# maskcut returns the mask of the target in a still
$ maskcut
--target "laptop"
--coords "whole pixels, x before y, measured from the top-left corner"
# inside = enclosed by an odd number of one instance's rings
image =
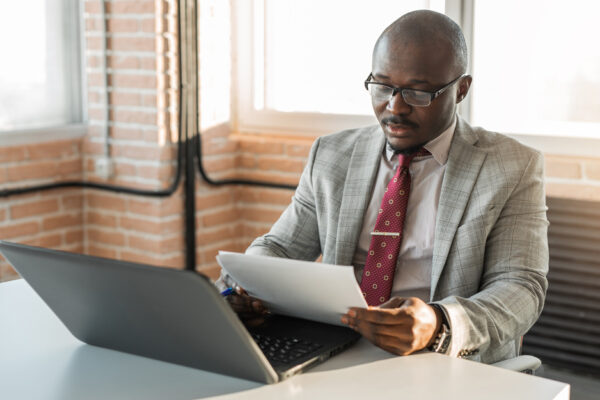
[[[75,337],[88,344],[200,369],[265,383],[275,383],[313,367],[350,346],[359,339],[359,334],[348,328],[275,314],[259,327],[247,329],[220,293],[207,277],[199,273],[89,256],[0,241],[0,252],[46,303]]]

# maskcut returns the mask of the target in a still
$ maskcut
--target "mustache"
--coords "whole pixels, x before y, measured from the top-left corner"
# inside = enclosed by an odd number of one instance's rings
[[[386,124],[399,125],[403,125],[409,127],[414,127],[418,126],[414,123],[405,119],[400,118],[396,117],[386,117],[388,118],[383,118],[380,123]]]

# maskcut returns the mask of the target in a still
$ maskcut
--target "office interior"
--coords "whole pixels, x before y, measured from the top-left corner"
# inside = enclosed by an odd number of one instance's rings
[[[221,271],[215,257],[220,250],[242,252],[254,238],[266,232],[290,202],[315,137],[348,128],[376,123],[362,84],[369,71],[371,48],[380,31],[400,15],[413,9],[428,8],[445,13],[461,24],[469,45],[473,89],[458,111],[467,121],[511,136],[543,152],[545,159],[545,180],[549,221],[550,268],[547,304],[537,324],[524,336],[524,351],[543,360],[539,375],[570,383],[572,399],[598,398],[600,391],[600,171],[600,52],[593,42],[600,32],[596,19],[600,6],[595,0],[551,1],[415,0],[411,1],[175,0],[40,0],[32,2],[4,2],[0,7],[0,50],[3,54],[0,77],[0,239],[42,247],[178,269],[190,269],[216,279]],[[20,278],[13,268],[0,256],[0,283]]]

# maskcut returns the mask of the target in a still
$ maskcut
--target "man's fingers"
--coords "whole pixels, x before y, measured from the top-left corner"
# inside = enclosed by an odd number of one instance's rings
[[[412,351],[413,336],[409,332],[405,332],[388,325],[380,325],[368,323],[369,322],[359,321],[355,327],[355,330],[368,340],[377,346],[393,354],[404,355],[410,354]]]
[[[409,322],[408,316],[406,309],[402,308],[384,309],[372,307],[366,308],[351,308],[346,315],[353,319],[364,320],[373,323],[384,325],[401,325]]]

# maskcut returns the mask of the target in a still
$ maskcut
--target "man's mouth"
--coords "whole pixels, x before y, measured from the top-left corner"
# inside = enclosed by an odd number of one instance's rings
[[[385,125],[390,133],[396,135],[402,135],[407,133],[413,129],[414,128],[412,125],[402,124],[385,124]]]

